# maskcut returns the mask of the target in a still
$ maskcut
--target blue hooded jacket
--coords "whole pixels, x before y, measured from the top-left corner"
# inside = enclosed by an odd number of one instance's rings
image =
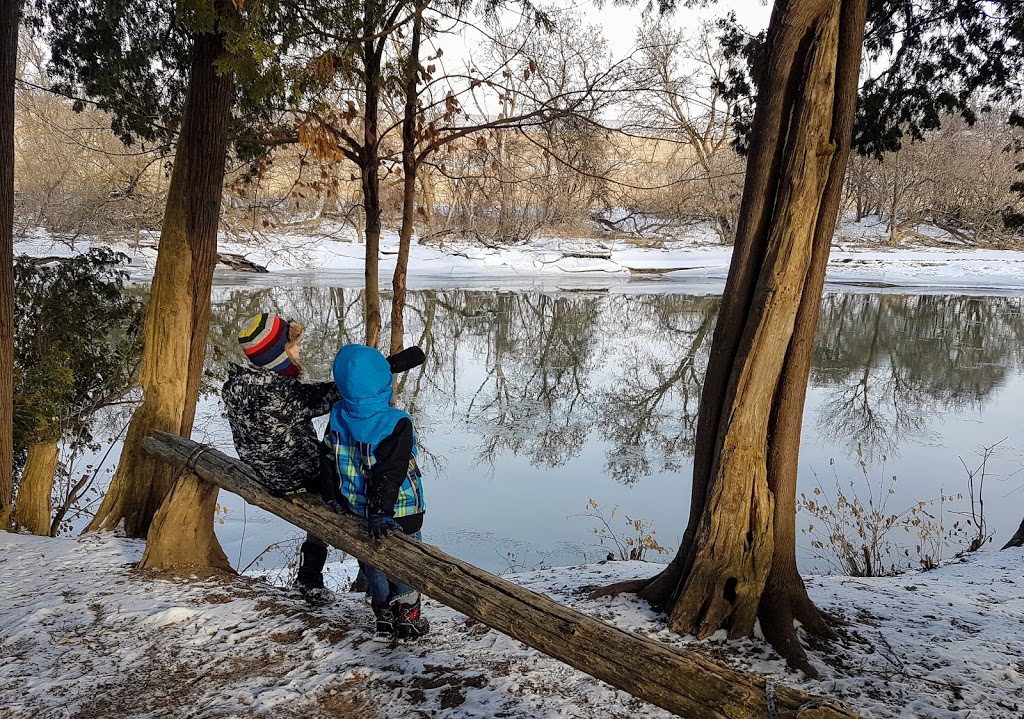
[[[346,430],[355,441],[376,445],[393,432],[398,421],[403,418],[411,418],[408,414],[391,406],[393,393],[391,370],[386,358],[376,349],[362,345],[350,344],[342,347],[336,355],[333,365],[333,377],[343,400],[334,405],[331,415],[331,429],[337,431]]]
[[[402,419],[412,419],[407,413],[391,406],[393,392],[391,368],[386,358],[377,349],[362,345],[344,345],[336,355],[333,366],[333,375],[342,399],[333,406],[330,419],[330,436],[342,491],[352,511],[361,516],[367,516],[367,488],[365,483],[376,460],[375,453],[380,442],[392,434]],[[425,511],[422,489],[416,462],[415,438],[407,474],[401,486],[395,507],[395,517],[406,516]]]

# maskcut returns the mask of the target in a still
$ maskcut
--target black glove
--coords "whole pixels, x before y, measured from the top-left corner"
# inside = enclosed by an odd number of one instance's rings
[[[371,540],[377,541],[396,533],[400,533],[402,530],[400,526],[393,517],[382,515],[371,515],[367,520],[367,532]]]
[[[411,346],[387,358],[392,374],[396,374],[410,370],[424,363],[425,361],[425,355],[422,349],[417,346]]]
[[[324,502],[330,510],[338,514],[345,514],[347,510],[343,503],[333,499],[329,499]]]

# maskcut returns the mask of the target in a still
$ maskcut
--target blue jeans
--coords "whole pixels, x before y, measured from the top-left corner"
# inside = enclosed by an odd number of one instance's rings
[[[416,592],[415,589],[387,575],[366,563],[360,562],[366,579],[373,603],[378,605],[387,603],[391,599]],[[422,539],[422,531],[418,531],[413,534],[407,536],[418,541]]]

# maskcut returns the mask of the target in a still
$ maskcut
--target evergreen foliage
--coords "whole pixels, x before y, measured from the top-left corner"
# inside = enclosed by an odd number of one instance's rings
[[[111,114],[112,131],[126,144],[146,142],[172,146],[180,128],[195,36],[202,33],[223,33],[227,52],[218,62],[218,72],[235,74],[235,95],[233,121],[230,133],[235,151],[246,160],[261,155],[279,133],[287,109],[300,94],[305,73],[287,65],[289,49],[305,35],[319,14],[313,9],[309,19],[297,14],[296,6],[276,1],[229,4],[215,0],[98,0],[86,4],[75,0],[50,0],[47,4],[46,40],[51,52],[49,70],[56,91],[75,99],[74,108],[81,111],[88,102]],[[343,0],[342,8],[354,5],[348,0]],[[336,5],[329,12],[340,12]]]
[[[972,126],[980,113],[999,107],[1018,108],[1010,116],[1010,125],[1022,126],[1019,110],[1024,102],[1024,3],[1019,0],[925,0],[913,3],[900,0],[870,0],[865,40],[865,57],[876,69],[861,87],[853,140],[855,151],[881,159],[887,153],[899,151],[905,142],[923,141],[928,133],[940,128],[944,116],[959,115]],[[720,39],[725,55],[741,60],[720,88],[726,97],[738,101],[734,122],[736,150],[746,151],[766,39],[765,33],[750,35],[739,26],[734,13],[719,21]],[[1008,210],[1003,220],[1009,228],[1024,226],[1024,218]],[[1017,182],[1010,189],[1024,196],[1024,182]],[[1008,147],[1006,151],[1019,151],[1021,147]]]
[[[128,258],[105,247],[92,249],[86,254],[43,265],[23,256],[15,261],[15,301],[14,438],[15,465],[20,471],[30,444],[66,437],[79,444],[92,444],[90,428],[96,410],[124,394],[132,383],[141,353],[142,301],[124,291],[128,273],[121,268]]]
[[[76,98],[74,109],[83,110],[87,99],[111,114],[113,131],[126,144],[131,145],[138,140],[166,142],[177,133],[183,107],[191,42],[191,33],[175,16],[176,4],[169,0],[100,0],[94,3],[82,3],[77,0],[54,0],[47,5],[48,25],[46,40],[51,52],[49,69],[55,90]]]
[[[854,142],[861,152],[878,155],[899,150],[905,138],[915,141],[924,139],[925,134],[940,127],[942,115],[959,114],[972,125],[978,113],[998,104],[1019,104],[1024,98],[1024,4],[1017,0],[930,0],[920,3],[873,0],[870,5],[865,47],[868,59],[889,66],[862,86]]]

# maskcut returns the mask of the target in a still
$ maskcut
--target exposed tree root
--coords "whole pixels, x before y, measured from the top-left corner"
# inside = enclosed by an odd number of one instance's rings
[[[644,587],[652,581],[652,579],[639,579],[620,582],[599,588],[590,593],[587,598],[590,600],[606,597],[614,597],[624,593],[631,594],[639,594]]]
[[[674,560],[661,573],[650,579],[646,586],[639,592],[639,596],[649,602],[651,606],[660,611],[672,606],[677,599],[685,574],[681,563],[677,561],[679,556],[686,556],[682,547],[680,552]]]
[[[808,634],[831,641],[838,640],[837,634],[807,595],[802,580],[798,576],[787,578],[781,589],[775,589],[770,581],[761,598],[758,613],[761,629],[766,641],[773,647],[792,669],[800,671],[812,678],[818,678],[818,671],[811,663],[794,627],[797,620]],[[657,584],[666,584],[676,574],[667,569],[654,577],[620,582],[596,589],[588,595],[588,599],[617,596],[621,594],[636,594],[652,603],[653,608],[661,608],[647,596]],[[676,631],[690,632],[684,627]]]
[[[810,662],[805,650],[796,633],[792,608],[785,604],[763,599],[761,605],[759,616],[761,629],[766,641],[785,659],[789,667],[800,671],[812,678],[818,678],[818,671]]]
[[[767,642],[786,660],[789,667],[804,672],[808,677],[816,678],[819,674],[810,661],[795,629],[795,621],[799,621],[805,631],[814,636],[831,641],[837,640],[838,636],[808,596],[805,585],[795,567],[795,558],[787,553],[785,557],[777,557],[761,597],[758,613],[761,630]]]

